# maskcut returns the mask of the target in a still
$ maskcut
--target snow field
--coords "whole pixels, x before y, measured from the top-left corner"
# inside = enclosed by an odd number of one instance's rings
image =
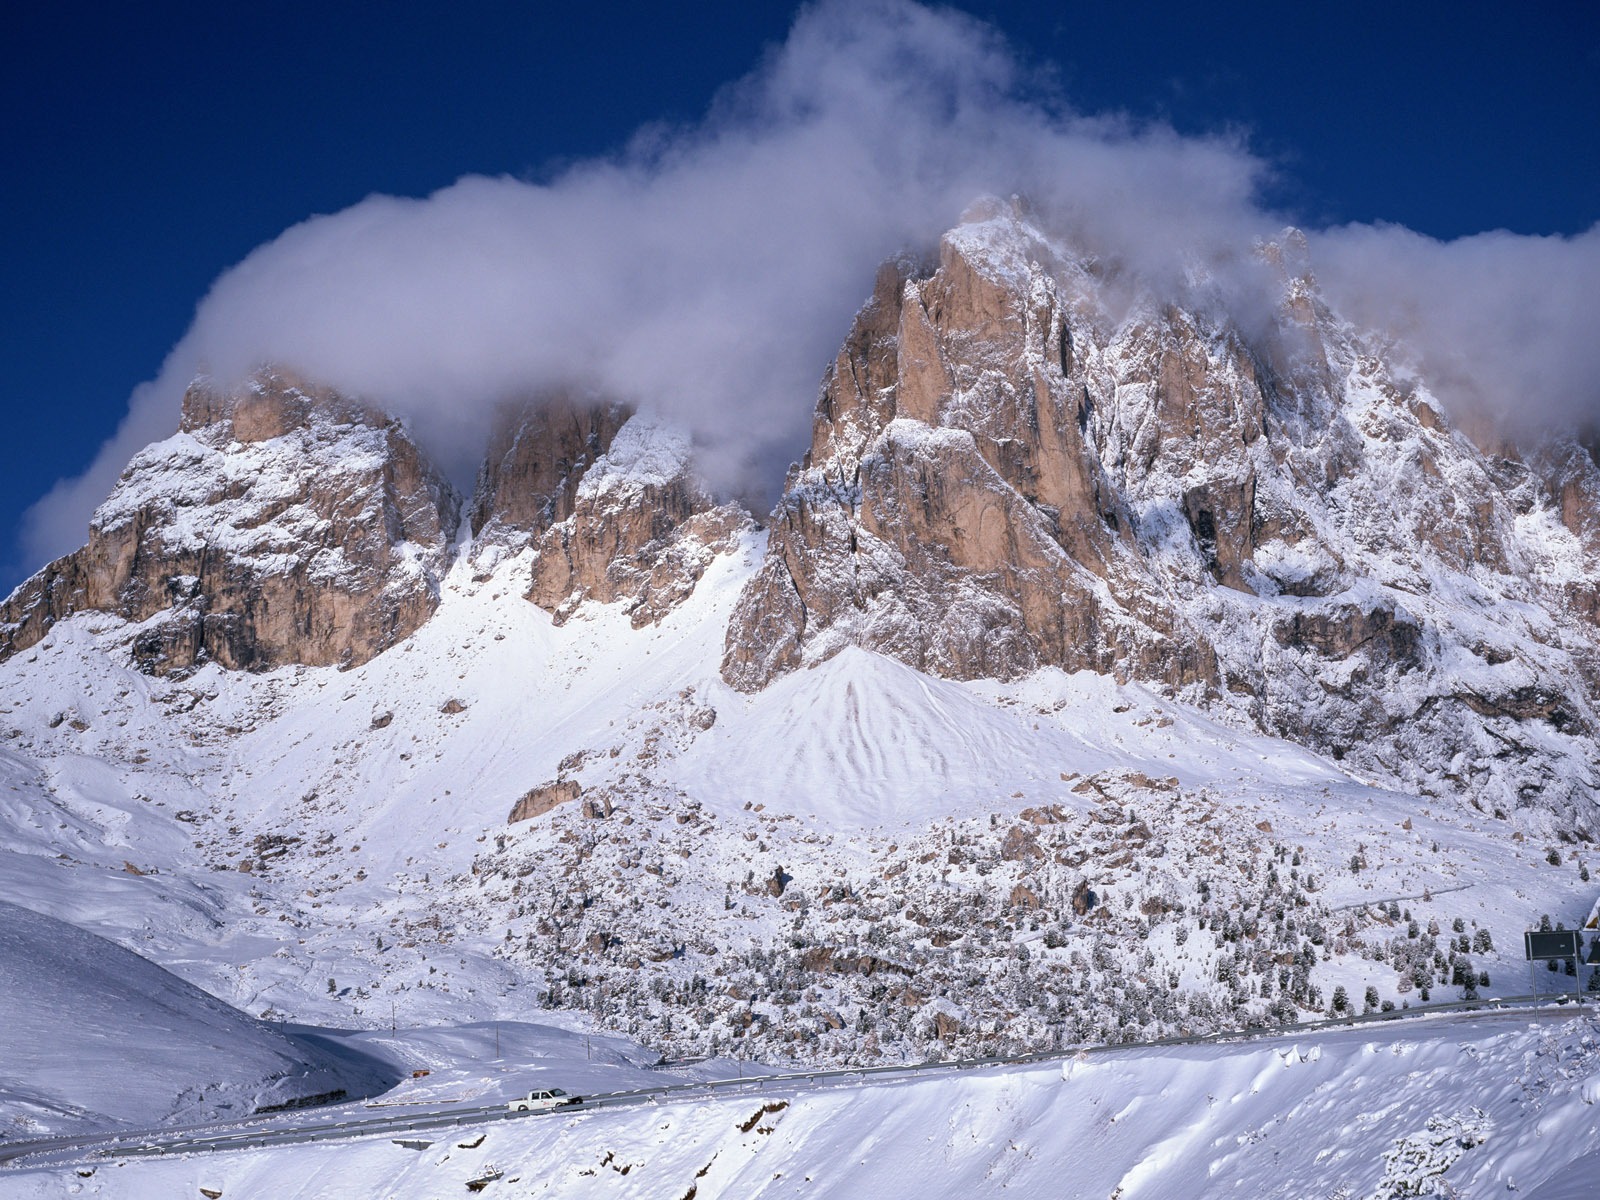
[[[492,1187],[516,1194],[573,1197],[745,1198],[862,1195],[887,1197],[1009,1195],[1047,1200],[1338,1196],[1387,1200],[1447,1184],[1462,1195],[1574,1196],[1569,1183],[1600,1150],[1593,1105],[1600,1092],[1600,1033],[1590,1017],[1476,1015],[1241,1044],[1109,1051],[1067,1063],[973,1073],[936,1073],[878,1086],[767,1084],[758,1092],[490,1124],[416,1135],[411,1149],[392,1138],[104,1163],[86,1177],[58,1168],[0,1172],[0,1196],[53,1196],[66,1180],[82,1195],[143,1199],[211,1187],[229,1200],[380,1194],[400,1200],[456,1194],[467,1182],[499,1174]]]
[[[91,933],[0,900],[0,996],[5,999],[0,1038],[0,1141],[119,1125],[137,1127],[247,1116],[259,1108],[339,1091],[357,1095],[385,1089],[393,1080],[247,1017],[150,962]]]

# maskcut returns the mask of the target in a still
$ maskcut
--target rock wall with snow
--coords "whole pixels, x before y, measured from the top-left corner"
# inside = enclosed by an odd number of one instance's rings
[[[531,549],[532,564],[524,595],[563,623],[584,601],[625,604],[637,627],[656,622],[691,593],[714,555],[730,551],[751,521],[736,504],[719,504],[694,471],[690,441],[683,433],[619,403],[576,399],[563,393],[505,409],[496,423],[471,506],[474,563],[487,572],[510,555]]]
[[[581,478],[569,516],[547,529],[538,541],[528,598],[552,613],[559,624],[586,600],[625,604],[635,627],[655,623],[691,593],[715,554],[730,552],[751,521],[737,504],[719,504],[693,472],[690,439],[642,414],[632,417],[618,432],[605,453]]]
[[[571,517],[583,475],[605,452],[631,412],[619,404],[555,394],[504,408],[493,426],[469,512],[476,556],[483,558],[486,552],[496,558],[526,547],[552,525]]]
[[[1277,309],[1250,329],[1229,316],[1214,284],[1191,278],[1187,307],[1159,298],[1111,264],[1044,233],[1021,205],[985,201],[943,239],[936,269],[889,264],[824,379],[809,451],[774,510],[767,559],[744,593],[727,633],[723,678],[746,691],[856,644],[951,678],[1016,678],[1047,664],[1161,684],[1423,793],[1460,792],[1489,809],[1545,805],[1586,830],[1595,824],[1588,798],[1600,772],[1595,750],[1597,468],[1591,455],[1569,439],[1527,451],[1455,429],[1424,385],[1399,373],[1387,349],[1342,322],[1323,302],[1295,230],[1257,252],[1281,292]]]
[[[361,663],[419,628],[438,605],[438,574],[451,557],[461,501],[446,480],[423,456],[402,426],[374,408],[276,371],[262,371],[236,391],[219,391],[202,378],[186,392],[179,433],[138,453],[92,519],[87,545],[43,568],[0,605],[0,659],[36,644],[56,622],[76,611],[101,611],[146,624],[132,646],[135,660],[153,675],[183,671],[208,660],[235,669],[264,670],[288,662],[316,665]]]

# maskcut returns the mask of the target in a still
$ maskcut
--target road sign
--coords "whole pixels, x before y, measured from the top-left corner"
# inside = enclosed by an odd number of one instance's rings
[[[1525,950],[1527,960],[1552,960],[1578,957],[1580,952],[1580,933],[1576,930],[1557,930],[1553,931],[1525,931]]]

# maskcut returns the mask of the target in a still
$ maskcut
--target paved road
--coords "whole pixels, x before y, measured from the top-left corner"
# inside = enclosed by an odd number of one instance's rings
[[[942,1072],[1000,1068],[1163,1047],[1302,1038],[1308,1033],[1378,1023],[1391,1023],[1448,1014],[1464,1018],[1521,1015],[1534,1018],[1570,1018],[1583,1009],[1567,998],[1521,996],[1383,1012],[1291,1025],[1107,1045],[1082,1046],[1025,1055],[872,1067],[827,1069],[736,1079],[688,1082],[586,1097],[581,1110],[566,1109],[540,1113],[510,1113],[503,1104],[418,1111],[307,1123],[285,1113],[239,1122],[173,1129],[133,1131],[0,1143],[0,1166],[62,1164],[96,1158],[139,1157],[317,1142],[387,1134],[427,1134],[507,1120],[524,1120],[653,1102],[679,1095],[739,1091],[761,1094],[827,1081],[849,1081],[857,1085],[888,1082]]]

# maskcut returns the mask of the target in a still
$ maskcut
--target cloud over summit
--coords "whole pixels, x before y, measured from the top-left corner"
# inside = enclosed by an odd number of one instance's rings
[[[542,181],[470,176],[422,200],[375,196],[339,213],[307,219],[258,249],[216,281],[156,378],[134,390],[126,422],[83,477],[61,483],[29,513],[28,549],[42,559],[79,545],[88,518],[134,450],[173,431],[183,387],[201,369],[227,379],[269,361],[377,400],[410,420],[424,444],[462,478],[474,468],[491,414],[502,400],[562,386],[582,386],[652,406],[692,428],[711,477],[728,488],[768,485],[803,447],[818,380],[883,259],[905,250],[926,251],[976,195],[1024,193],[1087,241],[1156,276],[1189,255],[1237,251],[1285,222],[1257,200],[1269,167],[1233,137],[1185,138],[1166,127],[1071,112],[989,27],[967,16],[896,0],[811,6],[749,76],[726,87],[698,124],[645,128],[617,155],[571,165]],[[1336,304],[1355,318],[1404,327],[1420,346],[1422,366],[1441,361],[1479,385],[1534,380],[1552,412],[1576,413],[1596,363],[1573,329],[1578,294],[1596,295],[1596,233],[1565,241],[1492,235],[1446,246],[1395,228],[1348,228],[1312,237],[1312,259]],[[1531,339],[1496,316],[1515,301]],[[1517,347],[1538,350],[1536,374],[1518,365]],[[1518,285],[1502,296],[1482,285],[1510,278]],[[1461,357],[1443,350],[1459,336],[1471,342]],[[1494,371],[1474,371],[1473,354],[1494,360]]]

